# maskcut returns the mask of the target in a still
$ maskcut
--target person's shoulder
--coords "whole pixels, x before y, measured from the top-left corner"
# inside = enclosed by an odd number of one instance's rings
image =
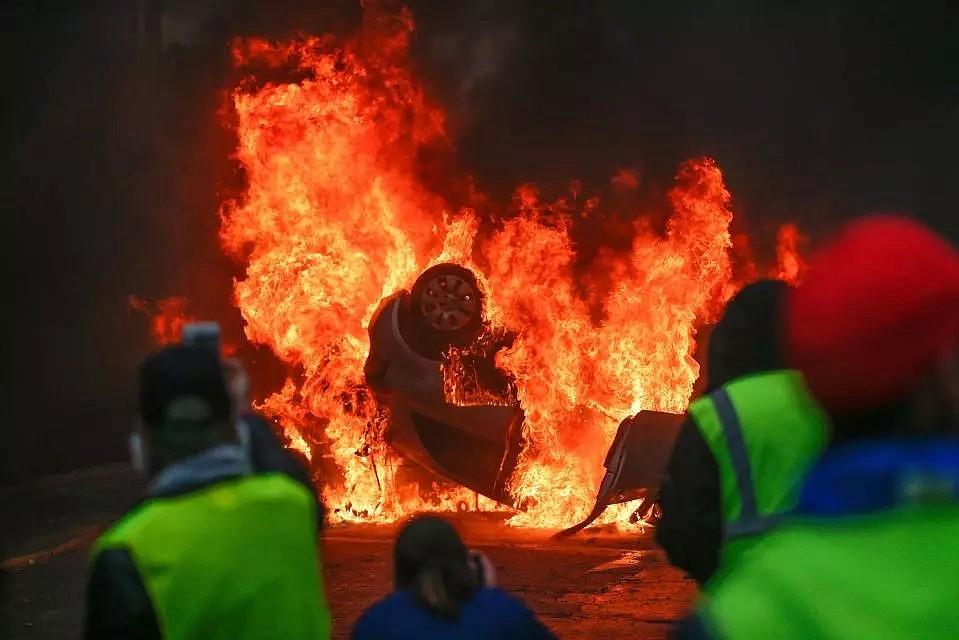
[[[278,472],[285,474],[307,487],[311,494],[316,491],[308,468],[308,461],[299,453],[285,447],[277,434],[266,420],[261,415],[254,413],[249,413],[242,418],[248,429],[251,460],[257,473]]]
[[[532,612],[523,601],[496,587],[482,588],[476,595],[473,600],[474,605],[480,608],[491,610],[495,610],[499,616],[504,616],[527,617],[532,616]]]
[[[687,409],[685,422],[689,422],[699,430],[703,420],[715,419],[717,415],[714,400],[716,390],[712,392],[702,396],[692,401],[689,405]]]
[[[242,491],[249,497],[261,502],[268,502],[281,505],[299,512],[310,513],[314,510],[314,500],[312,495],[296,480],[281,472],[271,471],[272,472],[254,473],[237,481],[243,487]]]
[[[385,637],[384,630],[394,627],[397,617],[402,617],[404,611],[410,608],[410,598],[405,592],[399,591],[387,595],[368,607],[361,615],[353,627],[351,637],[360,640],[367,638],[376,638]]]
[[[381,619],[415,607],[415,603],[406,591],[396,591],[383,597],[368,607],[360,618]]]
[[[519,600],[502,589],[498,587],[482,587],[476,594],[477,600],[487,602],[519,602]]]
[[[498,588],[483,588],[474,598],[472,602],[474,606],[473,615],[481,615],[485,619],[491,622],[492,628],[497,629],[496,637],[509,638],[525,638],[531,640],[555,640],[555,636],[552,632],[521,599],[511,595]]]
[[[150,527],[151,520],[156,518],[156,510],[151,508],[155,502],[149,499],[142,500],[110,526],[97,540],[94,545],[94,552],[119,546],[126,546],[130,538],[135,536],[142,530]]]

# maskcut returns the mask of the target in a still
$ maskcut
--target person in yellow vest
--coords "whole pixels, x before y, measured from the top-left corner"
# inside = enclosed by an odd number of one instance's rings
[[[91,639],[225,640],[278,638],[311,640],[330,637],[330,617],[324,595],[317,548],[317,503],[306,486],[281,472],[255,472],[236,417],[218,354],[199,346],[175,345],[148,358],[140,368],[139,423],[130,440],[134,466],[150,480],[145,499],[104,534],[95,544],[88,584],[85,638]]]
[[[714,584],[693,615],[675,629],[674,637],[743,640],[763,638],[804,639],[814,638],[931,639],[959,637],[959,554],[955,553],[959,532],[959,253],[943,239],[912,220],[881,215],[851,223],[811,261],[805,282],[787,296],[785,315],[786,358],[803,372],[811,391],[833,418],[833,441],[806,478],[794,513],[752,549],[748,558]]]
[[[659,494],[662,516],[655,533],[671,562],[705,586],[721,567],[727,568],[777,522],[782,513],[794,505],[800,478],[821,452],[826,440],[827,420],[806,389],[800,374],[785,367],[781,355],[778,307],[788,287],[784,282],[767,280],[747,285],[731,300],[710,338],[707,361],[709,382],[706,394],[691,404],[676,441]]]

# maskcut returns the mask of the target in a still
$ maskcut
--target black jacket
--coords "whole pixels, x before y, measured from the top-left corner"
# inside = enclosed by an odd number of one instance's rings
[[[160,640],[161,636],[154,609],[130,553],[125,549],[108,549],[98,555],[91,570],[87,586],[87,605],[84,638],[88,640]]]
[[[717,462],[691,417],[687,416],[681,427],[662,482],[659,497],[662,517],[655,530],[656,539],[666,552],[671,564],[684,570],[702,585],[710,579],[718,567],[723,534],[720,487]]]
[[[87,605],[84,638],[88,640],[160,640],[161,636],[155,612],[141,577],[129,552],[124,549],[109,549],[98,554],[91,569],[87,587]],[[266,421],[252,414],[245,419],[250,431],[250,459],[254,473],[282,472],[306,486],[316,498],[317,493],[307,470],[294,455],[284,448]],[[165,493],[155,499],[169,498],[210,485],[206,484],[188,485],[179,493]],[[322,511],[318,500],[318,527],[322,522]],[[223,476],[216,481],[228,479]]]

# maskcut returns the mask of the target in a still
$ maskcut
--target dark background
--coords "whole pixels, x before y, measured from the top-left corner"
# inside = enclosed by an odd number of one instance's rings
[[[631,0],[493,0],[468,2],[410,1],[418,22],[417,60],[434,96],[448,108],[461,168],[476,175],[481,186],[500,197],[521,181],[563,182],[573,177],[602,186],[621,165],[637,166],[647,182],[666,184],[681,158],[706,153],[718,157],[736,201],[738,217],[758,240],[766,243],[782,220],[796,220],[813,241],[856,213],[891,209],[914,214],[956,240],[959,234],[956,149],[959,145],[959,13],[953,2],[701,0],[662,2]],[[64,0],[10,3],[2,11],[5,53],[3,139],[3,369],[0,381],[0,481],[123,458],[133,404],[133,369],[151,345],[145,318],[130,311],[125,298],[186,295],[198,316],[224,317],[235,339],[241,330],[235,312],[227,314],[232,267],[216,248],[217,205],[239,180],[228,158],[233,142],[215,114],[230,80],[225,46],[232,34],[282,35],[295,28],[310,31],[349,29],[359,21],[358,2],[166,0],[160,24],[151,19],[151,0]]]

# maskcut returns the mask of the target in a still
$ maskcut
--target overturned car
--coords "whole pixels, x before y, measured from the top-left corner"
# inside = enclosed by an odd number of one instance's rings
[[[483,296],[474,273],[458,264],[442,263],[425,270],[409,290],[400,290],[382,301],[369,324],[370,349],[365,368],[366,381],[380,404],[388,409],[391,419],[383,437],[411,465],[407,472],[458,484],[500,503],[520,509],[507,487],[523,447],[522,428],[524,418],[522,408],[509,393],[509,382],[493,365],[494,352],[510,344],[511,335],[481,336],[488,342],[473,350],[483,331]],[[579,531],[597,518],[608,505],[644,498],[637,513],[642,516],[652,509],[660,479],[681,420],[680,416],[646,410],[622,422],[605,458],[606,472],[597,491],[596,504],[586,520],[567,531]],[[472,381],[485,400],[474,403],[451,402],[444,374],[444,355],[451,347],[471,354]]]

